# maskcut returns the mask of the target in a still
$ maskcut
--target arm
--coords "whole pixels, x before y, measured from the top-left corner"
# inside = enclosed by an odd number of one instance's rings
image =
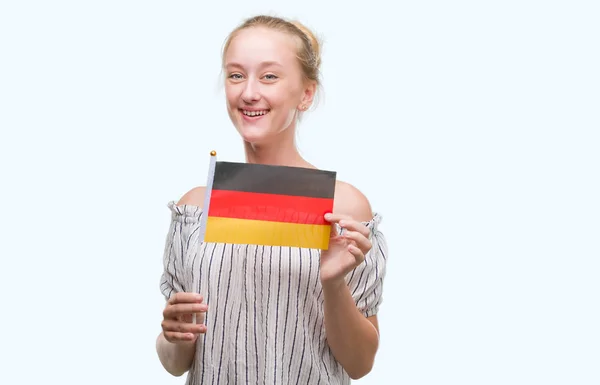
[[[324,297],[324,318],[328,344],[334,356],[352,379],[360,378],[371,372],[379,344],[379,334],[378,321],[374,312],[378,304],[381,291],[380,285],[386,261],[379,253],[379,244],[373,244],[370,230],[360,222],[368,222],[374,218],[371,207],[366,197],[351,185],[339,182],[334,203],[334,215],[329,216],[331,223],[337,223],[345,229],[343,235],[339,235],[333,227],[329,250],[321,253],[321,280]],[[360,279],[347,282],[345,276],[354,269],[359,269]],[[360,285],[360,290],[356,290],[355,285]],[[370,295],[376,292],[380,295]]]
[[[175,344],[166,340],[164,334],[161,332],[158,336],[156,342],[156,348],[161,363],[166,370],[173,376],[180,376],[189,370],[193,361],[195,353],[195,341]]]
[[[163,313],[163,320],[161,324],[163,330],[157,338],[156,345],[156,349],[160,360],[164,368],[171,374],[175,376],[180,376],[189,370],[194,359],[196,348],[196,343],[200,335],[206,332],[206,327],[204,324],[204,314],[207,310],[207,305],[203,303],[203,297],[197,294],[179,292],[172,296],[168,301]],[[197,318],[196,323],[193,323],[193,314],[196,314]]]
[[[352,379],[358,379],[369,373],[373,365],[379,342],[379,336],[376,316],[366,317],[358,310],[346,283],[344,280],[323,284],[325,324],[327,332],[327,341],[334,356],[341,364]]]
[[[168,373],[174,376],[181,376],[190,369],[194,359],[196,348],[196,342],[199,334],[205,332],[206,328],[203,324],[203,312],[207,310],[201,295],[190,293],[184,293],[184,288],[173,267],[176,260],[182,260],[181,255],[170,253],[170,244],[174,240],[168,239],[165,251],[164,271],[161,286],[163,293],[168,300],[163,313],[162,330],[156,339],[156,349],[161,363]],[[205,187],[197,187],[186,193],[176,205],[194,205],[202,207]],[[197,314],[199,321],[195,325],[191,323],[191,316],[193,312]],[[168,234],[174,234],[174,224],[172,224]]]

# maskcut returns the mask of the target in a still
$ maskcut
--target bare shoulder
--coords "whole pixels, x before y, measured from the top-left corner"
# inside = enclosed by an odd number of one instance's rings
[[[372,209],[369,201],[365,195],[357,188],[349,183],[337,180],[336,185],[334,201],[334,207],[333,212],[350,216],[354,219],[359,221],[366,222],[370,221],[373,217]]]
[[[197,206],[201,208],[203,207],[204,200],[206,188],[205,186],[200,186],[193,188],[189,191],[183,195],[177,203],[178,206],[186,205],[190,205]]]

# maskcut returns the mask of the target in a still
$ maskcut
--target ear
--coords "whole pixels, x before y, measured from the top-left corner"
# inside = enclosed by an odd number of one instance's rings
[[[317,86],[316,82],[312,81],[308,81],[310,82],[307,82],[303,90],[303,92],[300,104],[298,108],[298,109],[302,110],[306,110],[307,109],[312,105],[314,98],[316,92]]]

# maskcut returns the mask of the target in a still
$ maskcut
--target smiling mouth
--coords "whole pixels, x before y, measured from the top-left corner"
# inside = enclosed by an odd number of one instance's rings
[[[263,116],[269,113],[270,110],[262,110],[252,111],[241,109],[240,108],[241,113],[246,116],[249,117],[258,117]]]

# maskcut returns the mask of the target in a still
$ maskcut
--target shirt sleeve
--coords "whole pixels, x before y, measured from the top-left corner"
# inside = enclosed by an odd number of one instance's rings
[[[189,285],[187,261],[189,260],[189,252],[193,250],[191,243],[197,239],[197,235],[199,228],[201,212],[200,208],[193,206],[177,206],[175,202],[169,202],[168,206],[171,211],[171,220],[165,243],[163,255],[163,270],[160,281],[160,290],[166,300],[170,299],[175,293],[189,291]]]
[[[367,317],[372,316],[377,314],[383,299],[383,284],[386,273],[386,268],[388,249],[386,239],[383,233],[379,230],[379,225],[381,218],[380,214],[375,214],[374,218],[366,224],[370,231],[370,239],[372,243],[372,247],[365,257],[365,260],[350,273],[347,278],[348,284],[353,298],[359,311]]]

